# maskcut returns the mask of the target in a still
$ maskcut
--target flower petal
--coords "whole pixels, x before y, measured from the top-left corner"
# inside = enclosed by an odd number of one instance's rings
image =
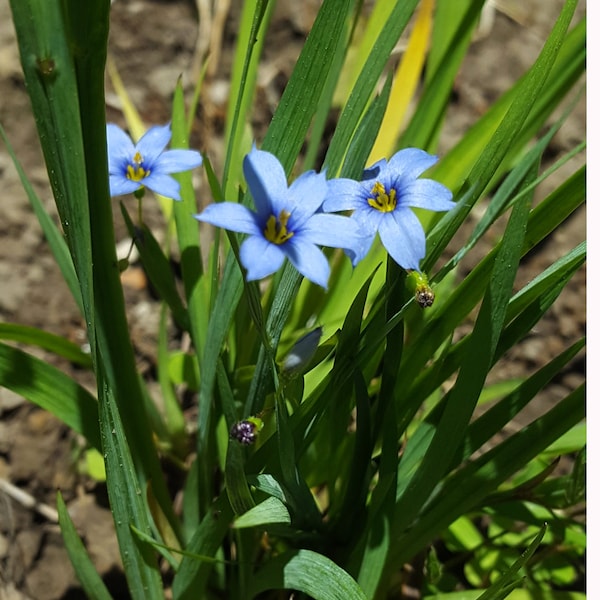
[[[369,251],[373,243],[375,236],[375,232],[374,234],[362,236],[358,245],[357,245],[352,248],[344,249],[344,251],[350,259],[354,268],[359,262],[365,258]]]
[[[386,214],[368,205],[366,201],[354,211],[351,218],[356,222],[357,229],[361,235],[374,235],[378,229],[381,222],[386,216]]]
[[[379,174],[387,168],[387,161],[384,157],[372,165],[364,170],[362,176],[362,181],[370,181],[379,177]]]
[[[180,149],[164,151],[155,161],[153,165],[153,172],[159,171],[162,173],[176,173],[193,169],[202,164],[202,157],[200,153],[194,150]]]
[[[263,233],[257,221],[256,215],[243,205],[229,202],[222,202],[208,205],[201,214],[194,215],[195,219],[232,231],[249,234],[257,236],[263,236]],[[265,243],[270,243],[265,239]]]
[[[302,239],[315,244],[336,248],[352,249],[360,244],[362,235],[360,235],[355,221],[348,217],[337,215],[320,213],[314,215],[307,222],[305,226],[299,234]]]
[[[127,179],[127,178],[120,175],[109,175],[109,180],[110,196],[113,197],[129,194],[134,192],[142,187],[142,183]]]
[[[107,126],[107,145],[109,169],[109,173],[114,175],[121,174],[125,176],[127,164],[131,161],[135,153],[135,148],[133,143],[129,136],[119,127],[116,124],[110,123]]]
[[[296,228],[300,228],[321,206],[328,193],[329,188],[325,173],[318,174],[314,171],[309,171],[304,173],[293,182],[290,187],[288,193],[289,204],[292,208],[292,218],[291,225]]]
[[[285,358],[282,366],[284,372],[298,372],[308,366],[318,347],[323,329],[319,326],[299,339],[292,348]]]
[[[400,191],[402,205],[411,207],[427,209],[433,211],[447,211],[453,209],[456,203],[452,201],[452,194],[449,189],[440,183],[430,179],[417,179],[408,185]]]
[[[437,157],[417,148],[406,148],[396,153],[390,160],[387,167],[388,172],[392,179],[389,183],[393,185],[395,180],[395,185],[401,184],[401,180],[405,182],[415,179],[438,161]]]
[[[402,267],[406,269],[419,270],[419,262],[425,255],[425,235],[418,219],[410,209],[397,209],[380,222],[379,233],[382,243],[392,258]]]
[[[243,242],[240,248],[240,260],[242,264],[247,271],[246,278],[248,281],[259,280],[277,271],[283,264],[285,257],[282,247],[271,243],[261,235],[252,235]]]
[[[155,171],[151,171],[150,175],[142,180],[143,184],[157,194],[179,201],[180,199],[180,183],[168,175]]]
[[[153,126],[144,134],[138,142],[135,149],[141,153],[147,168],[152,169],[154,164],[169,142],[172,136],[170,123],[163,126]]]
[[[254,146],[250,153],[245,156],[243,163],[243,171],[257,210],[262,220],[266,220],[271,214],[279,215],[280,211],[285,208],[288,195],[287,179],[283,167],[277,158],[269,152],[257,150]]]
[[[302,275],[314,283],[326,289],[330,271],[329,263],[320,249],[312,243],[304,240],[301,237],[293,236],[282,248],[289,260]]]
[[[332,212],[357,209],[365,204],[368,193],[367,186],[351,179],[342,178],[332,179],[328,181],[328,192],[322,207],[325,212]]]

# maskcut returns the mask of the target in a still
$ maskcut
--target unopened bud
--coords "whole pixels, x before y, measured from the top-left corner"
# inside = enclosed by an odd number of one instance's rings
[[[258,435],[264,424],[260,418],[256,417],[250,417],[246,419],[235,423],[230,430],[230,438],[236,440],[244,445],[250,445],[254,443]]]
[[[418,271],[408,271],[406,282],[407,289],[413,293],[416,301],[422,309],[432,306],[435,299],[435,295],[428,281],[427,275]]]
[[[123,273],[129,266],[129,259],[127,258],[123,258],[118,260],[118,265],[119,273]]]
[[[288,374],[296,373],[304,369],[313,357],[318,347],[322,332],[322,327],[319,327],[306,334],[298,340],[284,360],[283,365],[283,371]]]

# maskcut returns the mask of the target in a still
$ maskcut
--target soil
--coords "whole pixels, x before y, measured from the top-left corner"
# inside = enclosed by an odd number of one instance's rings
[[[77,457],[78,439],[53,417],[5,389],[0,390],[0,600],[50,600],[83,598],[63,546],[54,511],[57,489],[61,490],[74,521],[96,565],[115,598],[127,598],[104,487],[80,471]],[[148,125],[169,121],[172,94],[178,75],[183,74],[184,85],[191,90],[210,36],[219,33],[219,14],[210,15],[212,3],[223,7],[228,3],[197,0],[197,5],[181,0],[116,0],[112,5],[110,52],[133,102]],[[85,331],[75,305],[53,259],[5,148],[0,146],[0,188],[3,193],[0,226],[0,321],[31,325],[85,344]],[[491,1],[486,15],[493,19],[481,28],[455,83],[453,99],[441,138],[439,154],[446,152],[535,59],[562,5],[561,0]],[[21,72],[8,0],[0,0],[0,120],[34,187],[51,214],[56,214]],[[518,378],[532,372],[585,333],[585,269],[579,270],[545,318],[495,369],[491,379]],[[254,136],[260,140],[304,41],[320,2],[286,0],[278,3],[260,68]],[[223,37],[212,41],[214,61],[209,69],[192,137],[192,146],[208,153],[217,170],[224,152],[222,138],[232,51],[236,40],[241,0],[234,0],[224,19]],[[134,264],[123,278],[132,336],[142,373],[148,372],[154,363],[158,307],[141,269]],[[520,287],[585,238],[585,208],[581,208],[564,223],[547,242],[524,260],[516,285]],[[511,425],[519,427],[584,381],[584,358],[578,358],[540,396],[537,403]],[[585,138],[586,118],[584,97],[551,144],[547,160],[556,160]],[[582,154],[540,185],[538,201],[586,161]],[[27,350],[57,365],[94,392],[92,376],[40,350]],[[124,125],[118,98],[107,79],[107,119]],[[462,278],[487,250],[484,243],[468,256],[457,275]],[[159,232],[162,221],[158,209],[146,202],[145,220]],[[125,251],[130,244],[115,204],[117,238]],[[15,488],[37,502],[33,508],[13,494]],[[199,180],[199,199],[207,192]],[[580,2],[578,16],[585,14],[585,6]],[[491,231],[486,243],[495,241]]]

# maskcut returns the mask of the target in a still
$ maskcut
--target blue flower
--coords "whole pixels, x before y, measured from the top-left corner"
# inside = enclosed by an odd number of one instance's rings
[[[329,187],[324,173],[320,174],[310,171],[303,174],[288,187],[285,172],[279,160],[273,154],[253,148],[244,160],[243,169],[256,209],[255,213],[239,203],[223,202],[209,205],[200,215],[194,215],[197,219],[225,229],[250,235],[243,242],[240,248],[240,260],[247,272],[246,277],[248,281],[261,279],[277,271],[287,258],[301,274],[314,283],[326,288],[330,270],[328,261],[318,246],[341,248],[352,251],[360,242],[360,235],[354,223],[347,217],[318,212],[328,193]]]
[[[179,189],[180,185],[170,174],[188,170],[202,165],[202,157],[197,151],[180,149],[164,151],[171,138],[170,124],[150,128],[135,146],[127,134],[115,124],[107,124],[107,131],[110,195],[117,196],[132,193],[146,186],[157,194],[180,201]]]
[[[452,193],[443,185],[430,179],[417,179],[421,174],[438,161],[437,157],[417,148],[407,148],[396,153],[388,162],[384,158],[365,171],[362,181],[358,182],[350,179],[333,179],[329,181],[330,190],[322,210],[329,212],[353,210],[352,218],[364,235],[363,245],[356,254],[350,254],[354,265],[366,255],[372,244],[375,234],[379,233],[382,244],[394,260],[405,269],[419,270],[419,263],[426,253],[425,235],[421,224],[411,207],[436,211],[446,211],[453,208]]]

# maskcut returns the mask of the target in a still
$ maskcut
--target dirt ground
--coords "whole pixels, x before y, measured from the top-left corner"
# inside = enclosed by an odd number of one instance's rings
[[[116,598],[127,598],[104,488],[76,470],[76,439],[57,420],[5,389],[0,391],[0,532],[0,600],[50,600],[83,598],[64,549],[54,513],[56,489],[61,489],[75,523],[97,567]],[[116,0],[112,7],[110,53],[135,104],[147,124],[162,124],[169,119],[172,92],[178,76],[182,73],[184,84],[191,88],[207,38],[218,31],[219,14],[198,24],[198,10],[191,0]],[[0,321],[32,325],[84,344],[85,335],[82,321],[48,249],[5,148],[0,145],[0,188],[3,195],[0,214]],[[533,62],[562,5],[562,0],[503,0],[485,14],[494,18],[479,34],[455,83],[453,99],[438,151],[442,155]],[[38,194],[53,213],[53,203],[21,72],[8,0],[0,0],[0,120]],[[544,320],[530,334],[494,371],[495,379],[521,377],[545,363],[585,332],[585,269],[577,273]],[[276,10],[260,70],[255,123],[257,140],[267,124],[305,38],[319,2],[281,1]],[[224,28],[221,51],[208,75],[191,145],[209,154],[218,168],[223,154],[222,131],[226,106],[231,53],[236,37],[241,0],[233,0]],[[148,289],[142,270],[133,266],[123,278],[132,334],[141,372],[147,372],[154,363],[158,305]],[[517,284],[521,286],[585,238],[585,208],[579,210],[523,264]],[[513,425],[517,428],[555,400],[577,387],[584,378],[584,358],[579,358],[539,396],[538,404]],[[560,157],[585,138],[586,117],[584,97],[551,144],[549,160]],[[541,185],[539,200],[586,160],[581,155]],[[94,391],[92,377],[34,348],[33,353],[56,364]],[[123,124],[119,101],[107,81],[107,119]],[[32,509],[5,489],[8,483],[40,503]],[[144,218],[160,228],[158,211],[148,202]],[[459,276],[463,276],[485,251],[482,247],[466,260]],[[125,229],[116,210],[117,239],[127,248]],[[198,0],[198,7],[226,3]],[[585,3],[580,2],[578,16],[585,14]]]

